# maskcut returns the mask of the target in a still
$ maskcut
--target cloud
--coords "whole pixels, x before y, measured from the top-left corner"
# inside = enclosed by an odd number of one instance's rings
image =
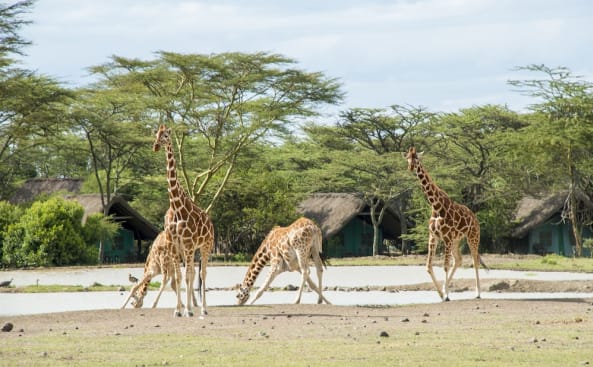
[[[349,95],[348,102],[361,107],[366,103],[376,106],[377,100],[386,105],[411,101],[430,106],[442,106],[503,99],[506,83],[497,77],[511,74],[512,67],[534,63],[567,66],[577,73],[593,75],[590,64],[593,32],[586,32],[593,20],[593,3],[586,0],[566,0],[562,2],[551,0],[373,0],[365,1],[341,0],[285,2],[224,0],[183,1],[179,0],[104,0],[53,0],[37,2],[32,16],[34,24],[25,29],[25,35],[35,43],[24,62],[31,67],[74,83],[84,82],[85,68],[107,61],[109,56],[115,54],[129,57],[150,58],[156,50],[204,54],[232,51],[248,52],[265,51],[281,53],[298,61],[301,68],[314,71],[324,71],[328,76],[341,78]],[[515,98],[509,90],[507,98]]]

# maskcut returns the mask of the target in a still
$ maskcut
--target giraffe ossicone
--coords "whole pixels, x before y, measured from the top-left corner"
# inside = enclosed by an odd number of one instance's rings
[[[427,270],[443,302],[449,300],[449,285],[457,269],[461,265],[462,259],[460,248],[461,239],[466,238],[472,258],[476,281],[476,298],[480,298],[480,289],[479,270],[480,264],[485,265],[481,260],[478,251],[480,239],[480,226],[477,217],[469,208],[450,199],[447,193],[437,186],[432,180],[420,162],[421,153],[417,153],[416,149],[412,145],[405,156],[408,163],[408,169],[416,174],[420,182],[423,191],[432,209],[428,227],[429,231],[427,265]],[[434,274],[432,261],[439,241],[444,242],[444,264],[445,278],[441,290]],[[451,267],[451,256],[453,256],[453,266]]]
[[[249,298],[251,289],[263,267],[270,263],[270,270],[266,279],[251,302],[252,305],[268,288],[277,275],[286,271],[299,271],[301,275],[301,283],[294,303],[300,303],[303,289],[306,281],[312,290],[318,294],[318,303],[324,302],[331,304],[323,295],[322,278],[324,263],[321,257],[322,249],[322,233],[318,226],[311,220],[303,217],[298,219],[287,227],[274,227],[265,238],[253,257],[242,283],[236,296],[238,305],[243,305]],[[318,280],[318,286],[311,279],[309,266],[312,260],[315,266]]]
[[[169,199],[169,208],[165,217],[164,230],[171,236],[171,240],[178,249],[185,266],[186,304],[183,313],[187,316],[193,316],[192,305],[197,306],[194,290],[195,270],[194,259],[196,251],[200,250],[200,272],[198,288],[201,302],[201,315],[207,315],[207,307],[205,294],[206,290],[205,286],[208,260],[214,246],[214,227],[208,214],[197,206],[182,188],[177,178],[176,164],[172,144],[172,130],[164,125],[160,125],[155,137],[153,149],[157,153],[161,147],[165,148],[167,163],[167,176]],[[180,292],[177,292],[177,304],[174,315],[179,316],[183,307]]]

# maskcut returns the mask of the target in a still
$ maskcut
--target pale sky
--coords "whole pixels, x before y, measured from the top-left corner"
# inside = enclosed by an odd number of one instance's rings
[[[518,112],[534,101],[518,94],[506,82],[510,79],[522,79],[525,75],[512,68],[532,64],[567,67],[574,73],[593,81],[593,1],[587,0],[303,0],[296,1],[225,0],[38,0],[29,18],[35,23],[24,28],[22,34],[35,44],[25,49],[23,66],[53,77],[70,86],[80,86],[90,82],[86,68],[109,61],[111,55],[148,59],[158,50],[186,53],[256,52],[263,51],[282,54],[297,61],[297,67],[309,71],[323,71],[327,76],[340,79],[347,96],[340,110],[355,107],[385,108],[393,104],[422,105],[434,112],[449,111],[485,104],[505,104]]]

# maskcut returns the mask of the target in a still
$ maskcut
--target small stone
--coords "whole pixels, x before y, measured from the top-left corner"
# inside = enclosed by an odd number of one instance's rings
[[[383,337],[389,337],[389,334],[385,331],[381,331],[380,335],[378,336]]]
[[[409,322],[410,321],[409,318],[405,317],[401,319],[400,322]]]
[[[13,329],[14,325],[10,322],[6,322],[3,326],[1,330],[4,332],[9,332]]]
[[[431,316],[427,313],[424,313],[423,316],[424,317],[428,317]]]

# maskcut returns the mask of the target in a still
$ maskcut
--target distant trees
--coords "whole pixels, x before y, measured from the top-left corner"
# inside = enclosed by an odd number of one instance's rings
[[[22,48],[31,43],[20,36],[20,28],[29,23],[23,16],[32,7],[33,1],[21,1],[11,5],[0,4],[0,27],[2,34],[0,38],[0,198],[10,193],[16,180],[46,172],[45,158],[51,150],[48,142],[61,131],[66,103],[70,100],[71,92],[59,86],[57,82],[48,77],[37,75],[33,72],[19,68],[13,57],[22,53]]]
[[[531,157],[536,157],[540,167],[551,181],[552,187],[568,190],[568,194],[562,217],[572,224],[573,233],[577,255],[581,256],[583,246],[581,236],[583,226],[593,224],[593,211],[578,204],[581,200],[589,200],[583,193],[591,192],[593,188],[593,109],[593,83],[575,75],[565,67],[551,68],[544,65],[529,65],[518,69],[520,70],[535,73],[543,77],[531,79],[509,81],[520,91],[535,98],[536,102],[530,108],[534,114],[529,118],[530,124],[521,131],[521,136],[530,142],[521,148],[524,153]]]

